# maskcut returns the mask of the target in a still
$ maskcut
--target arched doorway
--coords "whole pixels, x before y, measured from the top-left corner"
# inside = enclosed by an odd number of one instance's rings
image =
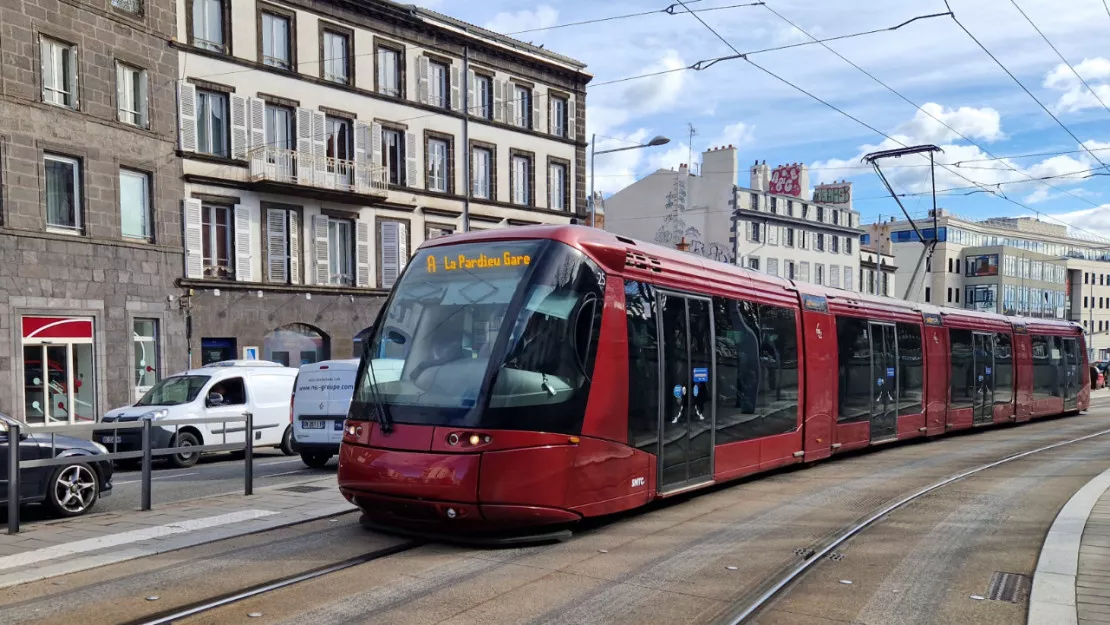
[[[264,340],[264,359],[280,363],[284,365],[298,368],[303,365],[330,359],[330,336],[317,328],[303,323],[295,323],[280,327],[268,333]]]

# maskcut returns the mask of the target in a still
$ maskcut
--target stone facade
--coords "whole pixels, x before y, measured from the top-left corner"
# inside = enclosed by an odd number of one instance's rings
[[[71,411],[80,418],[97,418],[106,410],[135,400],[135,363],[132,322],[136,319],[158,320],[158,358],[148,363],[161,374],[185,363],[184,318],[178,310],[174,279],[182,274],[181,165],[175,154],[176,108],[172,84],[177,78],[176,52],[168,45],[176,27],[172,0],[119,1],[31,0],[0,4],[0,252],[0,412],[35,423],[36,417],[25,413],[37,374],[24,366],[23,316],[78,317],[93,319],[92,370],[75,362],[49,366],[65,393],[67,366],[86,403],[59,412],[65,420]],[[47,225],[47,191],[44,155],[50,153],[77,161],[77,208],[80,226],[65,232]],[[40,38],[44,36],[76,48],[76,106],[66,107],[45,103]],[[147,175],[150,236],[148,240],[124,238],[121,210],[120,168]],[[117,61],[147,71],[147,124],[133,126],[118,121]],[[141,14],[130,15],[116,7],[142,4]]]

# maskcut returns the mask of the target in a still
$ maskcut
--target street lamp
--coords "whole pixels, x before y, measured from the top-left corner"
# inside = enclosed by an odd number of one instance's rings
[[[629,150],[638,149],[663,145],[670,142],[669,138],[662,136],[656,136],[645,144],[599,151],[596,150],[596,133],[591,136],[591,161],[590,184],[590,225],[596,228],[596,204],[594,192],[595,171],[596,155]]]

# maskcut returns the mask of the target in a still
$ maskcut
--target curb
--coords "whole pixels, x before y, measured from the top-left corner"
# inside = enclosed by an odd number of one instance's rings
[[[1049,530],[1041,549],[1030,593],[1027,625],[1078,625],[1078,614],[1076,596],[1076,583],[1081,541],[1087,521],[1095,505],[1110,486],[1110,469],[1092,479],[1073,495],[1060,511]]]

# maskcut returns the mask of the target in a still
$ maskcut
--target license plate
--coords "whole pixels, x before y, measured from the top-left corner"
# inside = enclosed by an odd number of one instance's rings
[[[325,421],[321,420],[307,420],[302,422],[302,427],[305,429],[325,429]]]
[[[123,443],[122,436],[101,436],[101,442],[106,444]]]

